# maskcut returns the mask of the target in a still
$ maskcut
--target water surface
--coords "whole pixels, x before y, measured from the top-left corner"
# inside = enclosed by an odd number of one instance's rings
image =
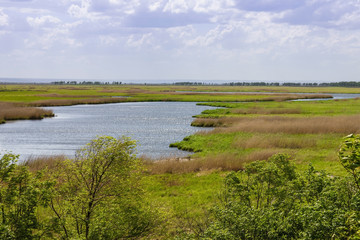
[[[116,137],[124,135],[128,136],[138,141],[138,155],[146,155],[152,158],[158,158],[172,156],[184,156],[190,153],[167,147],[170,143],[182,140],[184,137],[193,134],[201,128],[190,127],[192,116],[200,113],[210,107],[204,106],[196,106],[196,103],[182,102],[144,102],[140,103],[124,103],[93,105],[82,105],[58,107],[50,107],[47,109],[52,109],[57,117],[40,120],[26,120],[10,122],[0,125],[0,151],[11,151],[16,154],[20,154],[22,160],[32,156],[43,156],[64,154],[69,156],[73,156],[76,150],[98,136],[103,135],[107,135]]]

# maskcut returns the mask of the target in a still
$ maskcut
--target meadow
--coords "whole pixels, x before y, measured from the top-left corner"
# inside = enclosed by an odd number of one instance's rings
[[[0,88],[0,106],[7,106],[0,108],[0,119],[7,120],[16,119],[16,115],[10,116],[9,112],[42,111],[39,107],[48,106],[138,101],[188,101],[219,108],[206,110],[194,119],[192,126],[214,127],[212,131],[202,131],[170,146],[193,152],[188,158],[163,160],[154,162],[143,159],[143,188],[154,207],[162,211],[162,220],[159,228],[147,238],[152,239],[166,239],[191,234],[196,238],[201,235],[214,219],[210,210],[221,201],[224,188],[224,180],[231,171],[243,171],[249,163],[265,160],[276,154],[282,153],[287,154],[298,171],[305,171],[310,164],[318,170],[324,170],[330,175],[343,177],[349,175],[340,163],[338,156],[339,147],[345,135],[360,132],[360,99],[309,101],[289,101],[294,99],[328,98],[330,93],[360,93],[359,88],[313,87],[256,87],[202,86],[149,86],[141,85],[103,86],[4,85]],[[24,163],[33,173],[46,168],[55,169],[57,164],[64,161],[65,157],[59,156],[52,158],[33,158]],[[42,117],[51,116],[50,112],[38,114]],[[17,119],[27,119],[19,115]],[[267,94],[267,92],[275,92],[278,94]],[[291,93],[303,93],[297,95]]]
[[[360,129],[358,124],[360,120],[360,99],[349,99],[345,100],[268,102],[228,103],[207,103],[205,105],[223,107],[219,109],[206,110],[193,121],[192,125],[199,126],[216,127],[211,132],[202,132],[186,138],[180,142],[172,144],[173,147],[196,152],[193,156],[200,159],[215,158],[232,159],[235,169],[239,169],[243,164],[257,160],[264,160],[276,153],[287,153],[291,155],[300,169],[311,163],[317,168],[323,169],[335,175],[340,175],[344,174],[338,162],[337,155],[338,147],[343,137],[352,133],[359,133]]]

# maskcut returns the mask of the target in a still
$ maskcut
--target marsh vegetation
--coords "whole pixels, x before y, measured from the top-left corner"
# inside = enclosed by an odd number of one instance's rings
[[[13,165],[15,157],[11,155],[1,158],[10,176],[3,180],[3,189],[9,188],[16,189],[16,182],[21,171],[31,176],[40,176],[28,182],[48,195],[32,195],[36,200],[29,213],[32,217],[33,225],[17,225],[6,218],[2,234],[13,240],[24,228],[28,238],[71,238],[100,239],[104,237],[158,239],[356,239],[360,230],[359,219],[359,175],[360,137],[356,135],[343,136],[360,133],[360,99],[312,101],[289,101],[289,92],[329,93],[334,92],[360,93],[358,88],[225,87],[217,88],[207,86],[84,86],[21,86],[18,91],[9,91],[0,97],[3,101],[27,103],[29,107],[39,101],[77,101],[94,98],[107,99],[117,96],[122,96],[115,101],[203,101],[202,105],[220,107],[203,111],[193,122],[193,126],[210,126],[215,128],[211,131],[201,131],[170,146],[194,152],[192,156],[158,161],[140,160],[131,154],[132,142],[122,140],[124,152],[118,149],[119,156],[112,157],[113,140],[109,139],[110,148],[97,148],[97,143],[106,142],[108,137],[97,139],[81,150],[74,160],[62,156],[51,158],[34,158],[20,165]],[[108,159],[131,159],[133,166],[119,165],[121,176],[109,175],[106,187],[97,196],[105,201],[91,206],[87,203],[94,203],[90,186],[92,171],[102,168]],[[17,209],[16,193],[13,201],[4,203],[10,209]],[[257,91],[271,91],[284,92],[279,95],[251,93]],[[77,210],[71,205],[74,201],[83,208]],[[114,186],[119,188],[113,194],[109,190]],[[92,155],[88,153],[101,151],[101,155]],[[15,90],[15,86],[7,86],[8,90]],[[8,218],[12,210],[2,215]],[[115,223],[123,223],[120,228]],[[245,94],[236,91],[250,92]]]
[[[51,110],[47,110],[39,108],[32,107],[28,107],[23,104],[16,103],[0,102],[0,123],[3,122],[7,120],[16,120],[33,119],[31,120],[38,119],[42,119],[45,117],[52,117],[55,115],[54,114]]]

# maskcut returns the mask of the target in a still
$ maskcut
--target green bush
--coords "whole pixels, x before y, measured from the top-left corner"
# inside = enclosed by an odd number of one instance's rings
[[[44,180],[41,172],[33,174],[24,166],[17,165],[18,156],[11,154],[4,154],[0,160],[0,239],[39,239],[45,236],[50,237],[51,235],[51,227],[47,222],[47,218],[41,218],[37,215],[37,211],[48,206],[51,198],[51,190],[54,184],[53,182]]]
[[[301,174],[295,171],[295,167],[286,155],[280,154],[274,156],[268,160],[250,163],[244,171],[230,173],[226,178],[223,202],[213,210],[216,219],[203,235],[203,239],[359,239],[360,235],[360,204],[360,194],[355,182],[348,178],[339,178],[330,176],[323,172],[318,172],[311,165],[306,172]]]
[[[76,156],[74,161],[65,161],[55,172],[54,176],[57,181],[55,192],[51,207],[57,219],[61,229],[60,234],[62,238],[79,239],[109,239],[132,238],[142,236],[148,233],[154,227],[155,221],[154,212],[147,203],[140,185],[141,169],[141,163],[134,153],[135,146],[135,142],[125,137],[118,139],[111,137],[100,137],[97,139],[93,140],[85,147],[77,152]]]

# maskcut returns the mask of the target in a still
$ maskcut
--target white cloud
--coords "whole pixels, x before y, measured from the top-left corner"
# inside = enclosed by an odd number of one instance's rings
[[[34,17],[29,17],[26,19],[30,26],[35,27],[39,27],[47,23],[49,23],[56,24],[61,22],[61,20],[60,19],[53,16],[47,15],[48,16]]]
[[[220,12],[220,13],[224,11],[234,7],[235,6],[235,2],[232,0],[196,0],[193,9],[196,12],[206,12],[204,13],[213,12]]]
[[[315,58],[319,63],[327,60],[327,66],[335,66],[335,62],[344,64],[355,60],[360,53],[360,1],[356,0],[255,0],[94,0],[49,0],[20,2],[3,1],[0,11],[0,44],[5,50],[0,51],[0,55],[16,50],[24,54],[33,55],[36,63],[35,53],[40,52],[46,58],[51,57],[56,64],[58,55],[63,57],[61,64],[67,59],[88,59],[99,64],[98,69],[107,69],[107,64],[115,62],[124,62],[131,69],[137,68],[137,63],[147,64],[157,62],[160,71],[164,64],[181,76],[193,76],[206,78],[209,74],[209,68],[213,68],[219,77],[242,76],[237,73],[239,68],[249,73],[253,69],[262,69],[268,64],[267,71],[277,77],[276,69],[289,68],[296,74],[297,64],[305,66],[316,65]],[[171,70],[164,72],[165,79],[174,76]],[[191,67],[196,75],[186,72],[186,66]],[[261,75],[255,71],[248,75],[253,78]],[[122,76],[115,66],[113,76]],[[6,68],[1,68],[0,74],[6,75]],[[41,63],[35,71],[41,72]],[[158,75],[162,72],[153,70]],[[278,62],[284,65],[275,66]],[[71,65],[78,64],[74,60]]]
[[[228,24],[226,25],[219,25],[214,28],[210,30],[204,35],[198,36],[194,39],[187,41],[186,45],[189,46],[200,46],[202,47],[211,45],[220,41],[224,38],[226,34],[230,33],[235,29],[233,24]]]
[[[117,39],[115,37],[109,36],[99,36],[100,41],[102,45],[111,46],[115,45],[117,43]]]
[[[357,28],[357,30],[360,26],[360,8],[352,12],[344,14],[339,20],[332,22],[335,26],[337,26],[345,28]],[[359,2],[360,4],[360,1]]]
[[[97,20],[104,18],[99,15],[102,15],[96,12],[91,12],[90,9],[92,1],[90,0],[81,0],[81,1],[80,5],[76,4],[72,4],[68,9],[67,11],[70,16],[81,19],[83,18],[85,19],[89,19],[94,21]]]
[[[195,32],[195,30],[193,26],[189,25],[188,26],[174,27],[166,29],[166,31],[172,39],[185,39],[191,37]]]
[[[184,0],[169,0],[165,6],[164,6],[163,10],[164,12],[168,12],[177,14],[180,13],[184,13],[188,12],[189,8],[189,6],[188,1]]]
[[[8,15],[4,13],[2,9],[0,9],[0,26],[7,26],[9,23],[9,19]]]
[[[151,33],[147,33],[139,36],[131,35],[129,37],[126,44],[131,47],[138,48],[138,49],[144,46],[145,45],[152,45],[153,38],[153,34]]]
[[[157,10],[160,9],[160,8],[163,4],[163,0],[153,0],[149,2],[148,9],[152,12]]]
[[[137,8],[141,5],[140,0],[109,0],[110,5],[112,5],[116,7],[116,12],[122,12],[126,14],[133,14],[135,13]]]
[[[58,24],[55,26],[40,29],[40,30],[33,34],[30,34],[24,41],[26,48],[31,49],[40,49],[48,51],[57,51],[61,50],[62,51],[67,50],[70,46],[70,49],[75,48],[79,48],[83,45],[80,39],[77,39],[72,36],[74,29],[83,23],[79,21],[72,23],[66,24],[62,24],[58,21],[54,20]],[[47,20],[49,18],[43,18]],[[43,23],[39,20],[38,22]]]

